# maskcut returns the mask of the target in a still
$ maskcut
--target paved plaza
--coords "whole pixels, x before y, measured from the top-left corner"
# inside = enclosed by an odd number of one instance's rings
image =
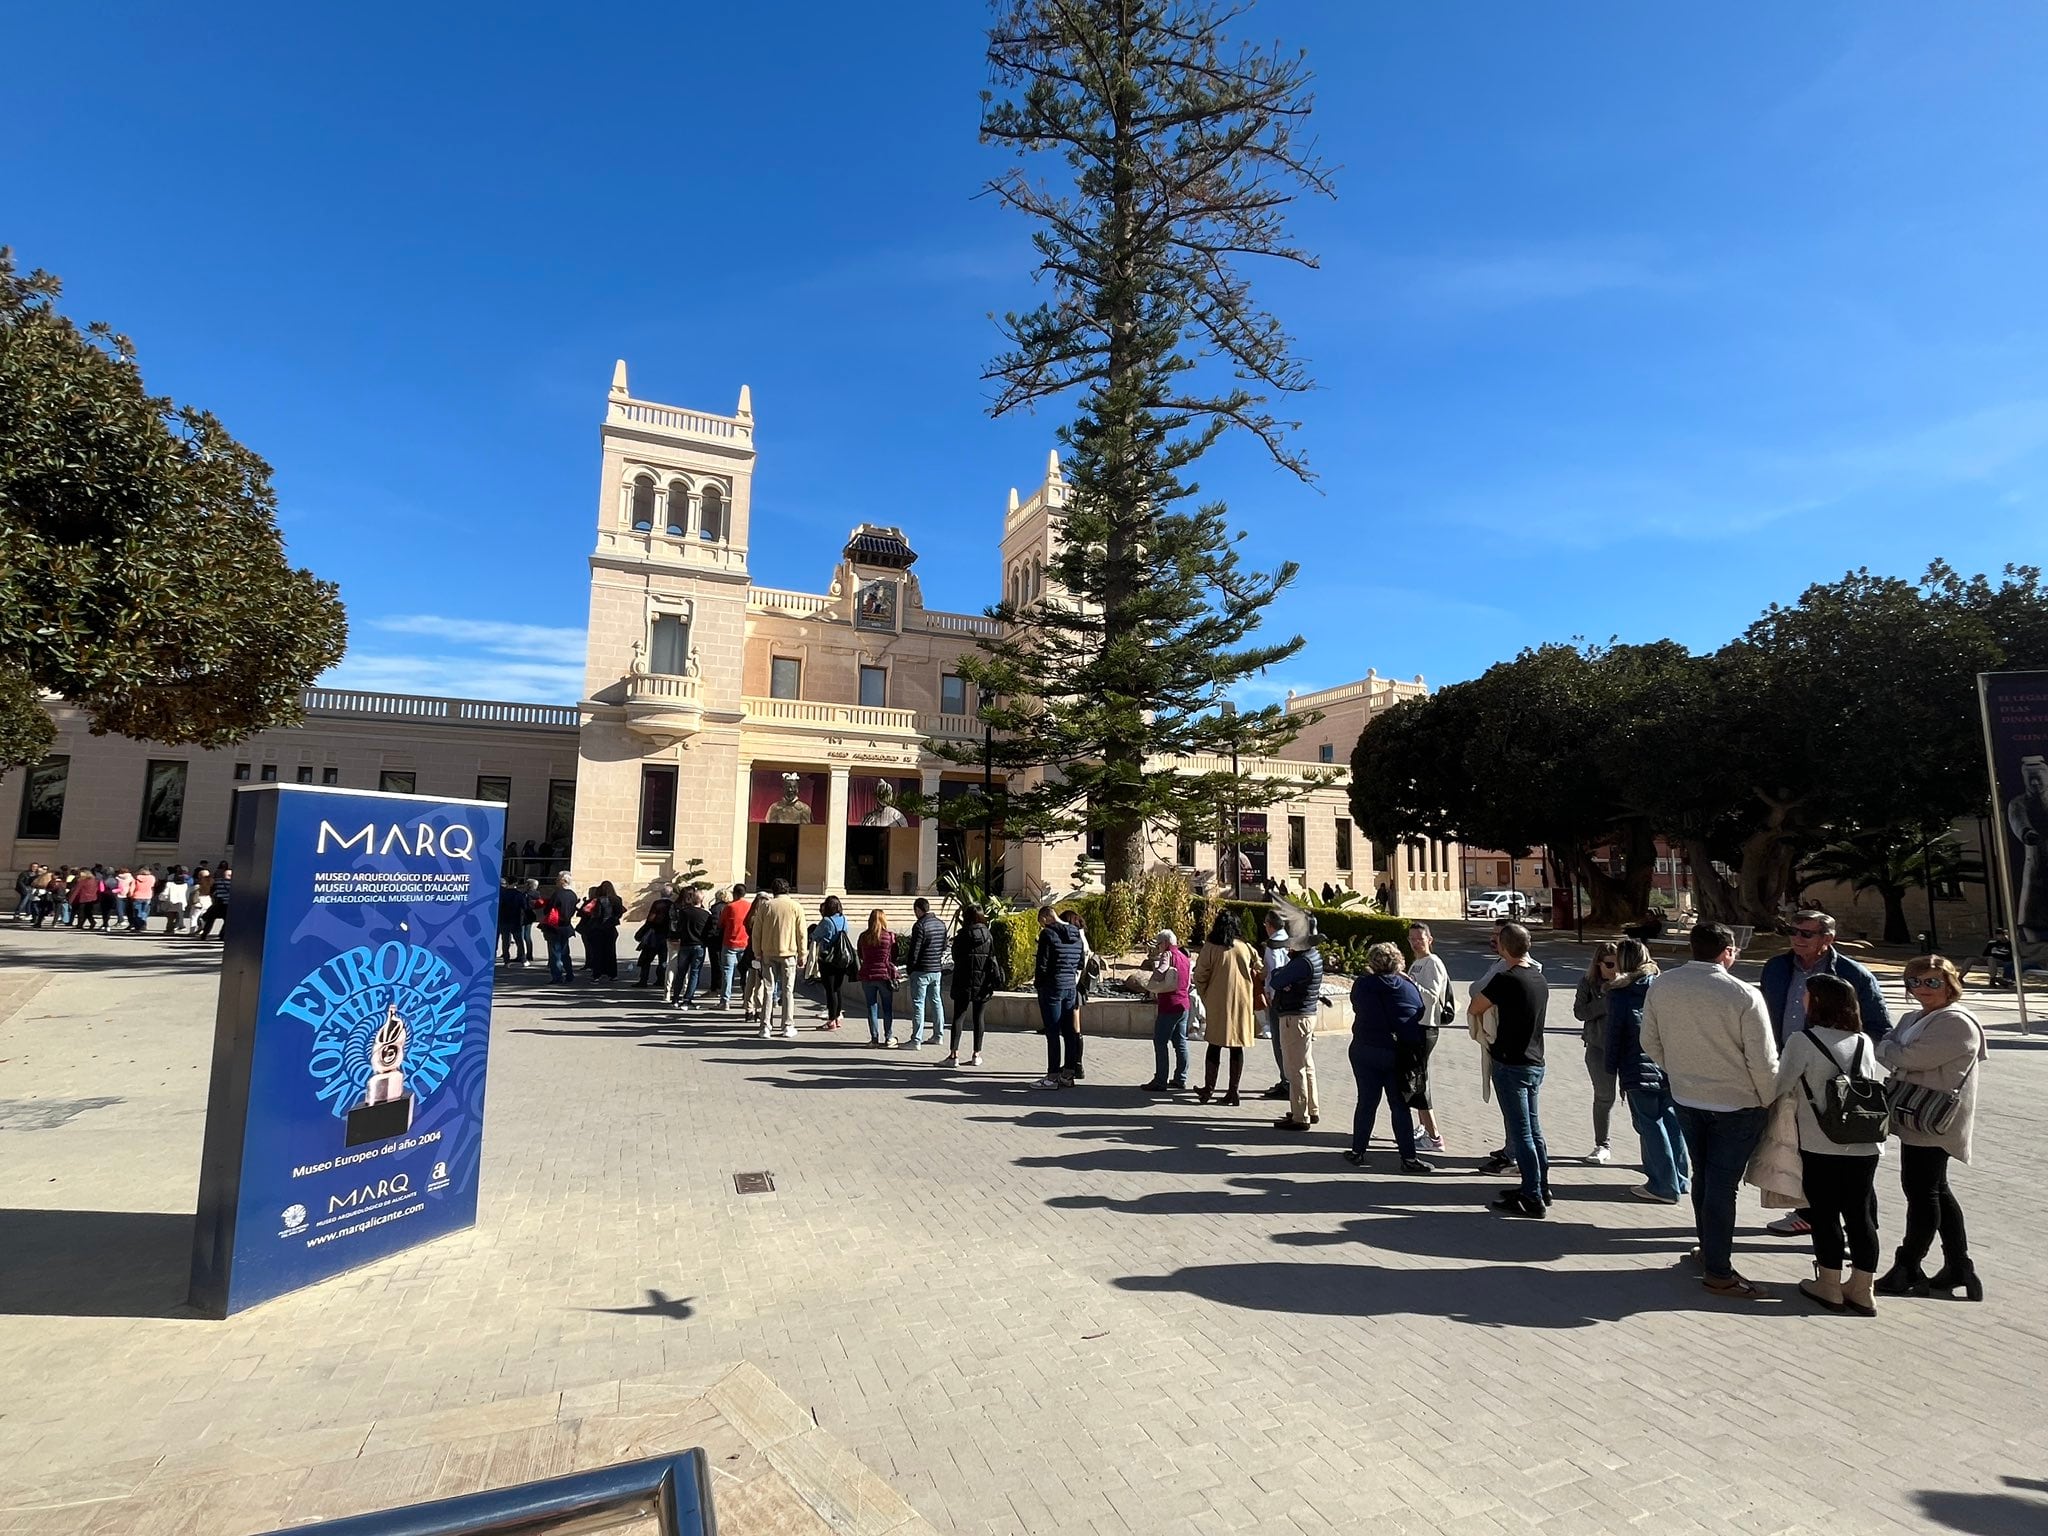
[[[1500,1133],[1467,1043],[1446,1038],[1437,1076],[1451,1148],[1436,1179],[1399,1177],[1383,1152],[1361,1176],[1339,1160],[1353,1099],[1340,1037],[1319,1042],[1324,1122],[1311,1137],[1281,1137],[1263,1100],[1230,1109],[1144,1097],[1148,1044],[1091,1039],[1084,1085],[1060,1095],[1026,1091],[1044,1065],[1037,1037],[995,1035],[984,1072],[945,1073],[937,1056],[868,1051],[863,1028],[764,1043],[734,1020],[666,1012],[633,988],[553,990],[529,970],[502,981],[496,1011],[480,1226],[220,1323],[182,1310],[213,1024],[217,951],[188,942],[2,930],[0,947],[0,1531],[262,1531],[275,1522],[541,1474],[565,1463],[534,1451],[463,1457],[480,1439],[601,1421],[610,1446],[716,1447],[731,1530],[1011,1532],[2048,1532],[2048,1332],[2040,1301],[2048,1228],[2025,1181],[2039,1160],[2048,1039],[1996,1028],[1978,1125],[1978,1165],[1957,1174],[1988,1302],[1888,1301],[1875,1323],[1816,1314],[1790,1288],[1808,1270],[1804,1243],[1765,1236],[1750,1197],[1738,1262],[1775,1295],[1754,1305],[1713,1300],[1685,1269],[1686,1213],[1628,1199],[1634,1168],[1588,1166],[1590,1097],[1567,1004],[1584,952],[1559,941],[1537,949],[1555,983],[1545,1110],[1559,1201],[1549,1222],[1501,1220],[1482,1207],[1505,1180],[1471,1171]],[[744,1471],[837,1459],[873,1496],[776,1512],[782,1494]],[[1879,1176],[1887,1251],[1900,1230],[1894,1164]],[[1449,956],[1461,981],[1484,964],[1471,934]],[[772,1172],[772,1194],[736,1195],[735,1173]],[[199,1489],[134,1519],[138,1495]],[[1270,1058],[1252,1055],[1247,1088],[1271,1083]],[[2010,1001],[1982,1007],[1988,1023],[2010,1025]],[[1616,1153],[1636,1145],[1618,1114]]]

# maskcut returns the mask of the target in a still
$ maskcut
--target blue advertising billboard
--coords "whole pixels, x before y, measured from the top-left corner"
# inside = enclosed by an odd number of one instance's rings
[[[233,898],[228,911],[193,1260],[191,1301],[217,1318],[475,1223],[504,823],[498,803],[266,783],[237,793]]]

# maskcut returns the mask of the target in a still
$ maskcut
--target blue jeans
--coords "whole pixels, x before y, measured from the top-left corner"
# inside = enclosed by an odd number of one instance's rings
[[[1048,1064],[1047,1077],[1056,1077],[1078,1066],[1080,1057],[1080,1040],[1077,1015],[1079,1004],[1077,993],[1070,990],[1048,996],[1041,992],[1038,998],[1044,1032],[1047,1036]]]
[[[690,944],[678,946],[671,971],[667,993],[669,1001],[693,1004],[696,991],[706,961],[706,950],[703,945]]]
[[[557,982],[570,983],[574,981],[574,969],[570,951],[570,935],[568,930],[560,928],[543,929],[547,947],[550,979]]]
[[[1403,1095],[1398,1053],[1394,1049],[1366,1044],[1354,1037],[1349,1049],[1349,1059],[1357,1085],[1351,1151],[1365,1153],[1374,1130],[1379,1103],[1383,1097],[1388,1101],[1394,1139],[1404,1162],[1416,1158],[1413,1115]]]
[[[910,1038],[911,1044],[917,1044],[922,1037],[926,1019],[926,1003],[929,996],[932,1022],[930,1039],[933,1044],[938,1044],[945,1024],[941,983],[943,974],[937,970],[911,972],[909,977],[912,1008],[912,1027]]]
[[[863,986],[872,1043],[894,1038],[893,983],[878,981],[864,981]]]
[[[1521,1192],[1525,1197],[1540,1198],[1550,1192],[1547,1148],[1540,1123],[1539,1094],[1544,1075],[1543,1066],[1513,1066],[1493,1063],[1492,1080],[1506,1130],[1507,1146],[1521,1173]]]
[[[1153,1081],[1185,1088],[1188,1076],[1187,1013],[1185,1009],[1161,1008],[1157,1014],[1153,1035],[1155,1066]],[[1169,1046],[1172,1052],[1174,1069],[1170,1078],[1168,1074]]]
[[[1629,1088],[1626,1096],[1630,1113],[1641,1142],[1642,1160],[1648,1188],[1657,1196],[1674,1200],[1688,1192],[1690,1185],[1690,1163],[1676,1107],[1667,1088]]]
[[[126,901],[128,925],[132,931],[145,931],[154,898],[135,899],[131,897]]]
[[[1739,1188],[1747,1163],[1766,1126],[1767,1110],[1761,1107],[1730,1111],[1705,1110],[1679,1104],[1674,1107],[1692,1163],[1693,1177],[1691,1191],[1703,1267],[1708,1278],[1720,1280],[1733,1275],[1732,1252]]]
[[[727,948],[724,952],[719,1007],[726,1008],[730,1007],[737,968],[745,953],[744,949]]]

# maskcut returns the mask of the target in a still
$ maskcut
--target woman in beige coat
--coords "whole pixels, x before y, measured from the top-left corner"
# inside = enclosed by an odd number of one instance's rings
[[[1904,986],[1921,1011],[1901,1023],[1876,1048],[1877,1057],[1895,1079],[1942,1094],[1956,1093],[1959,1100],[1953,1122],[1939,1133],[1913,1128],[1894,1119],[1894,1132],[1901,1142],[1901,1184],[1907,1205],[1904,1237],[1891,1269],[1875,1285],[1879,1294],[1951,1297],[1959,1287],[1970,1301],[1981,1301],[1984,1290],[1970,1259],[1963,1213],[1947,1183],[1950,1160],[1969,1163],[1979,1068],[1988,1055],[1982,1025],[1959,1004],[1963,987],[1954,963],[1939,954],[1915,958],[1904,967]],[[1943,1256],[1943,1267],[1930,1278],[1920,1268],[1938,1232]]]
[[[1193,968],[1192,983],[1202,999],[1206,1015],[1204,1084],[1197,1094],[1200,1102],[1209,1103],[1215,1089],[1221,1053],[1227,1049],[1230,1055],[1228,1089],[1220,1104],[1237,1106],[1246,1046],[1254,1039],[1256,999],[1264,973],[1256,951],[1239,939],[1236,915],[1227,909],[1218,914]]]

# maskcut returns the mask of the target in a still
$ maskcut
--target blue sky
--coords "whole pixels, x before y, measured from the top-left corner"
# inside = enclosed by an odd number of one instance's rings
[[[991,422],[979,373],[998,343],[987,314],[1032,302],[1025,226],[974,192],[1004,162],[975,141],[984,11],[967,0],[903,0],[888,6],[44,6],[14,16],[0,120],[0,242],[67,279],[67,310],[131,333],[153,387],[210,408],[272,463],[293,558],[340,582],[354,625],[342,679],[385,688],[573,699],[596,505],[597,427],[614,357],[628,358],[636,395],[722,412],[751,384],[757,417],[755,580],[817,591],[852,523],[898,521],[912,534],[929,603],[974,611],[997,596],[995,541],[1007,488],[1038,476],[1059,414]],[[1384,673],[1457,680],[1528,644],[1578,635],[1719,644],[1767,604],[1856,566],[1915,575],[1937,554],[1969,570],[2048,559],[2048,8],[2034,3],[1412,5],[1266,0],[1252,30],[1306,50],[1319,77],[1316,128],[1340,195],[1297,216],[1322,269],[1255,274],[1319,381],[1297,408],[1317,486],[1293,484],[1244,444],[1218,451],[1201,470],[1261,557],[1304,564],[1269,624],[1310,644],[1252,696]]]

